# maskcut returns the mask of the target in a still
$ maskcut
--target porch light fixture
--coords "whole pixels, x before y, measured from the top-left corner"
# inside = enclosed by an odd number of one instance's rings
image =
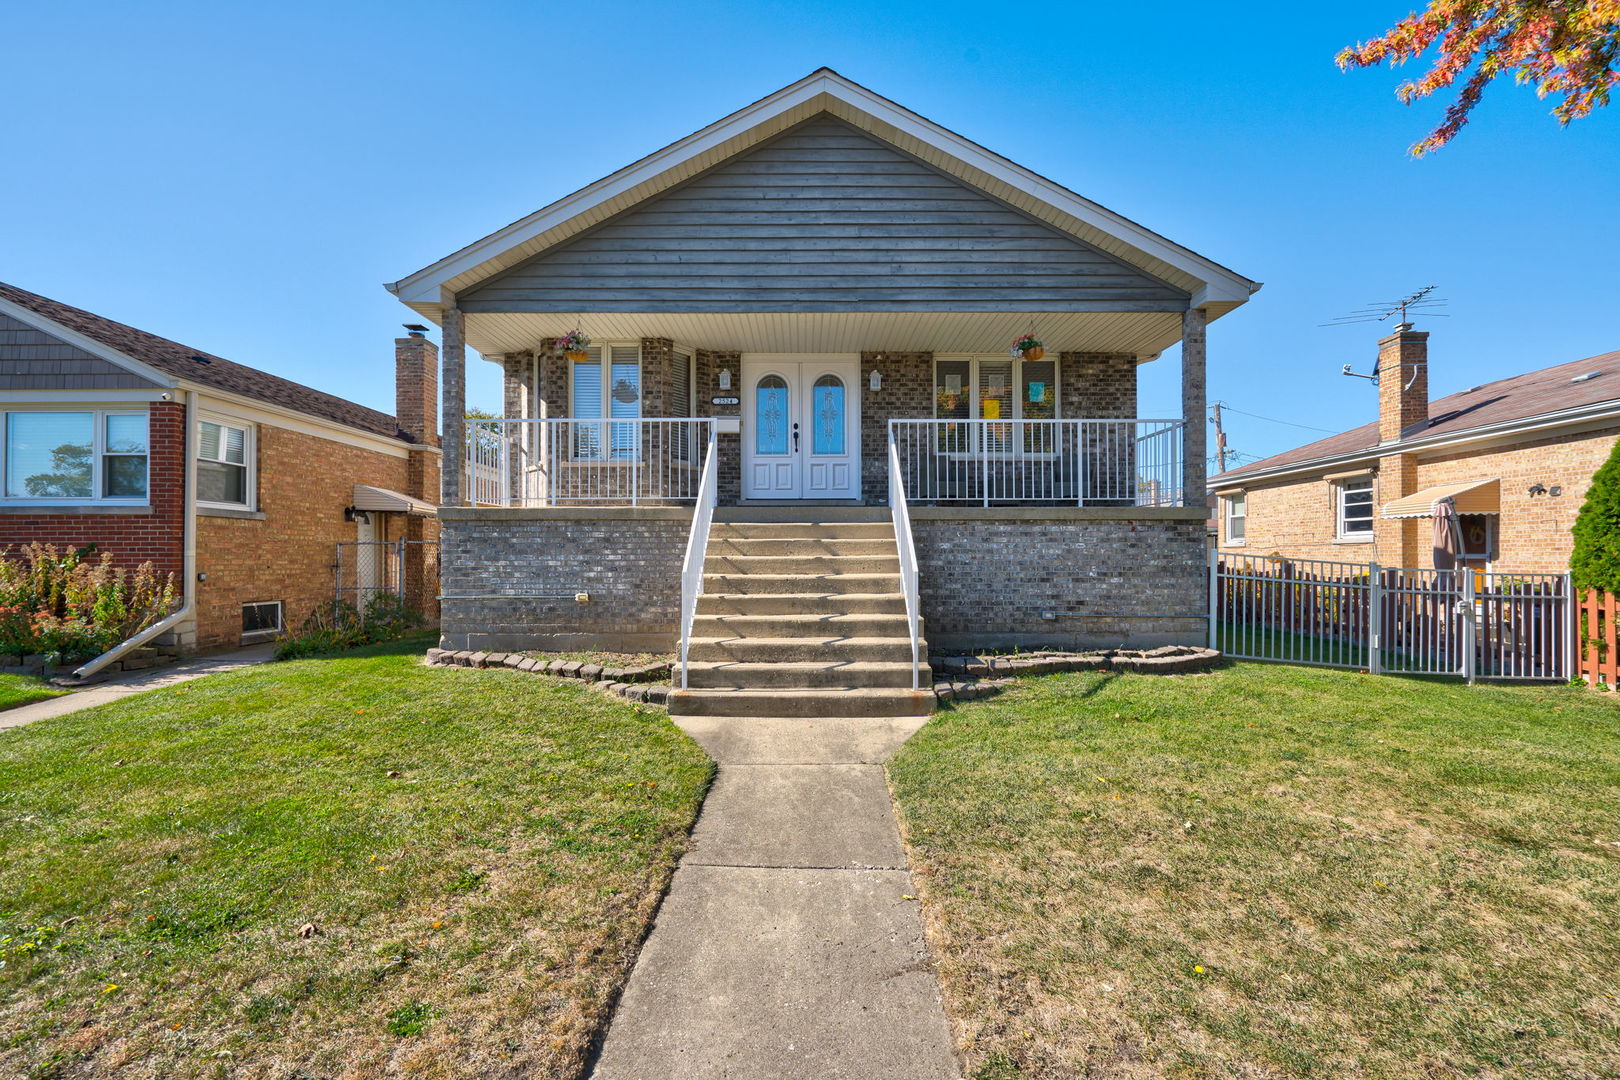
[[[369,524],[370,522],[369,512],[351,506],[344,509],[344,520],[347,522],[363,522]]]
[[[869,387],[872,392],[880,391],[882,387],[882,372],[875,368],[870,372],[869,379]]]
[[[732,385],[732,376],[729,368],[722,368],[718,374],[718,387],[722,390],[730,390]]]

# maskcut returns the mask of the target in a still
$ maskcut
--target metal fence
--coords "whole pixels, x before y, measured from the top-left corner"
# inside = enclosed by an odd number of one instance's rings
[[[1182,420],[1106,419],[1035,420],[894,420],[888,426],[909,502],[997,504],[1027,502],[1084,506],[1181,506]]]
[[[563,504],[654,505],[696,501],[711,418],[657,418],[606,420],[503,418],[467,422],[466,468],[468,497],[474,506],[535,507]]]
[[[1378,564],[1219,554],[1212,559],[1210,645],[1233,657],[1402,673],[1452,675],[1473,679],[1568,680],[1574,675],[1574,620],[1569,578],[1563,574],[1506,574],[1468,569],[1446,570],[1383,567]]]
[[[439,544],[435,541],[397,539],[386,541],[340,541],[335,544],[334,571],[334,601],[352,605],[363,614],[378,596],[385,594],[406,597],[406,573],[412,548],[419,548],[425,561],[423,575],[429,591],[437,577],[436,563]]]

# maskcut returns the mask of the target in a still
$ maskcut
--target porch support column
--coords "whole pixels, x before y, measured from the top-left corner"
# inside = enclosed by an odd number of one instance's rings
[[[444,307],[441,325],[442,357],[441,390],[442,397],[443,465],[441,475],[441,504],[445,506],[464,506],[464,479],[466,455],[465,425],[466,405],[465,378],[465,351],[463,313],[452,303]]]
[[[1181,359],[1182,414],[1185,422],[1183,453],[1182,485],[1184,506],[1201,506],[1205,503],[1207,482],[1206,383],[1206,336],[1207,316],[1202,308],[1192,307],[1184,314]]]

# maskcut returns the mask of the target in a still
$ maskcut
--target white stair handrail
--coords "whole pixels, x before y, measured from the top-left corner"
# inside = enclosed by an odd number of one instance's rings
[[[919,574],[904,483],[902,477],[900,460],[894,436],[893,422],[891,419],[888,449],[889,499],[899,555],[901,584],[905,604],[911,650],[912,690],[920,690],[919,621]]]
[[[687,689],[690,639],[697,601],[703,590],[703,576],[707,545],[717,499],[717,437],[716,426],[711,418],[708,423],[705,457],[694,508],[693,518],[684,557],[681,582],[680,641],[680,689]]]

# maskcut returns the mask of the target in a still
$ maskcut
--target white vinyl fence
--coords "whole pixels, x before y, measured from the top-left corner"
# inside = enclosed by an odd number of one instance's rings
[[[1574,624],[1572,598],[1568,574],[1507,574],[1466,569],[1448,570],[1383,567],[1376,563],[1352,563],[1216,553],[1211,565],[1211,646],[1233,657],[1398,673],[1452,675],[1475,679],[1567,681],[1574,676]]]

